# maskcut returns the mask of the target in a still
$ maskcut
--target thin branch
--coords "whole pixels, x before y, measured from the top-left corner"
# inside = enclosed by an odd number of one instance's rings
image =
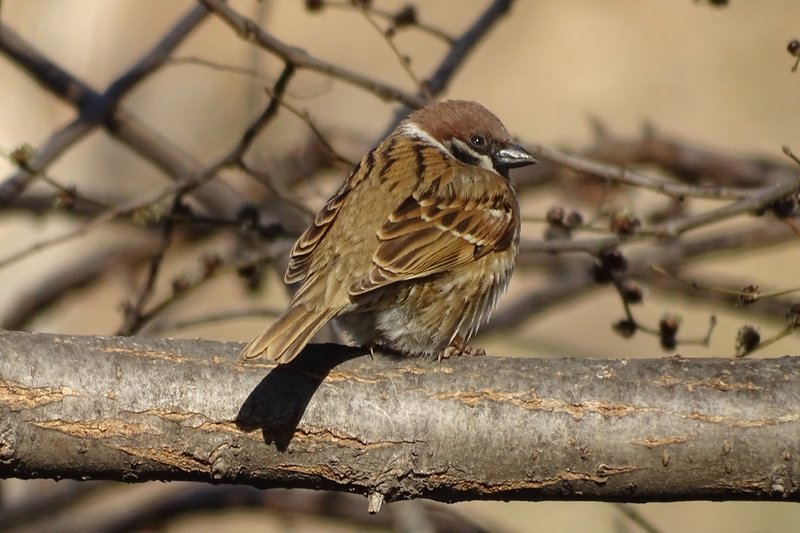
[[[667,268],[714,253],[746,249],[752,251],[762,247],[794,241],[795,237],[782,226],[773,224],[756,226],[748,229],[736,228],[707,236],[677,241],[666,242],[659,246],[643,250],[629,259],[628,275],[635,277],[647,279],[650,265],[655,263]],[[590,273],[589,262],[585,262],[568,269],[563,268],[535,289],[508,298],[492,316],[492,320],[481,329],[481,333],[517,326],[555,307],[566,305],[574,298],[585,297],[588,293],[605,287],[597,284]],[[576,251],[595,253],[603,249],[602,244],[613,242],[606,239],[596,239],[593,244],[585,243],[585,249]],[[526,260],[525,251],[521,249],[521,261]]]
[[[759,289],[754,292],[746,289],[732,289],[720,286],[712,283],[706,284],[702,282],[686,279],[679,275],[654,264],[649,266],[653,271],[670,277],[699,291],[710,291],[736,297],[738,299],[746,299],[748,304],[762,299],[779,297],[796,292],[800,292],[800,287],[795,287],[784,289],[779,289],[772,291],[763,292]]]
[[[713,185],[704,186],[694,185],[688,185],[661,180],[621,167],[607,164],[580,156],[567,154],[545,146],[536,144],[525,144],[529,149],[538,156],[552,163],[564,166],[572,170],[615,182],[630,185],[668,195],[674,198],[682,199],[687,197],[719,199],[739,199],[748,197],[753,194],[753,188],[738,188]]]
[[[174,333],[174,332],[199,326],[256,317],[263,318],[275,318],[283,312],[283,309],[269,308],[260,308],[258,309],[236,309],[232,310],[206,314],[182,320],[154,322],[148,329],[148,335],[160,335],[166,332]]]
[[[418,89],[419,93],[426,101],[430,101],[432,98],[427,88],[417,77],[410,65],[410,57],[403,54],[396,45],[393,38],[382,29],[372,17],[368,8],[362,5],[360,11],[367,21],[386,42],[392,51],[401,66]]]
[[[458,39],[454,41],[448,53],[438,67],[427,80],[427,87],[434,96],[444,92],[457,71],[463,64],[479,42],[494,28],[497,22],[510,11],[514,0],[494,0],[468,29]]]
[[[117,138],[176,181],[190,176],[202,173],[204,168],[200,162],[141,121],[118,103],[107,108],[108,114],[98,120],[109,134]],[[56,64],[0,22],[0,52],[5,54],[44,88],[68,102],[78,109],[83,109],[100,100],[101,96],[85,83]],[[207,207],[219,215],[234,219],[242,204],[241,198],[237,192],[221,180],[216,180],[196,192],[195,196]],[[60,147],[47,162],[48,163],[91,130],[75,121],[75,128],[55,135],[38,153],[38,157],[46,157],[48,145]]]
[[[657,528],[648,520],[633,506],[629,504],[625,504],[615,503],[615,508],[643,530],[646,533],[663,533]]]
[[[397,24],[398,13],[401,13],[410,7],[401,8],[401,12],[395,13],[380,8],[374,5],[363,6],[359,3],[348,0],[337,1],[325,0],[324,5],[328,7],[351,10],[364,8],[369,9],[370,13],[385,19],[393,24],[392,28],[397,28],[414,27],[435,37],[443,41],[448,44],[452,44],[454,39],[448,34],[445,31],[425,23],[419,20],[415,11],[414,21],[401,26]]]
[[[649,229],[662,237],[668,238],[675,237],[685,232],[744,214],[753,213],[760,209],[765,208],[774,202],[790,195],[800,190],[800,174],[797,174],[791,179],[765,187],[752,193],[747,197],[718,208],[682,218],[668,221],[653,227]]]
[[[300,49],[286,44],[260,28],[257,23],[248,18],[244,17],[222,0],[198,0],[232,28],[242,39],[253,42],[279,57],[285,62],[293,65],[298,68],[304,68],[322,73],[368,91],[385,100],[394,100],[415,108],[422,107],[425,103],[424,99],[345,68],[324,61],[312,56]]]
[[[349,168],[354,167],[356,163],[338,152],[332,145],[313,120],[312,120],[308,111],[299,109],[287,102],[285,98],[278,98],[271,89],[265,87],[265,90],[270,97],[279,101],[282,106],[306,124],[314,136],[325,150],[331,155],[335,162],[339,163]]]
[[[0,260],[0,269],[10,265],[45,249],[64,244],[82,236],[103,224],[114,219],[127,216],[139,210],[168,198],[186,194],[209,182],[224,168],[239,164],[256,134],[268,124],[275,115],[279,107],[278,98],[273,98],[265,110],[257,117],[230,151],[208,167],[200,170],[196,175],[188,175],[168,186],[147,195],[143,195],[127,203],[111,207],[102,212],[89,221],[75,229],[69,230],[59,235],[41,240],[20,251]],[[288,66],[276,84],[276,96],[280,98],[294,70]]]
[[[287,62],[284,67],[275,84],[274,88],[270,91],[271,95],[269,103],[264,110],[248,127],[235,147],[231,150],[225,164],[229,166],[237,163],[241,161],[255,138],[275,116],[280,106],[280,102],[283,97],[289,83],[295,72],[295,66]]]
[[[477,45],[499,21],[505,15],[510,11],[514,0],[494,0],[466,31],[452,43],[450,49],[439,65],[425,81],[426,90],[434,97],[441,95],[446,89],[453,77]],[[383,137],[393,130],[398,123],[413,110],[422,105],[406,105],[398,110],[395,114]],[[425,104],[421,100],[420,104]]]
[[[144,330],[151,322],[162,315],[165,311],[186,298],[193,292],[212,280],[227,274],[236,273],[253,268],[261,264],[273,261],[275,253],[272,249],[268,249],[244,260],[232,260],[224,261],[218,256],[207,256],[201,259],[203,266],[201,273],[192,278],[186,277],[181,277],[174,280],[172,292],[163,298],[149,309],[138,316],[135,329],[131,333],[137,333]]]
[[[172,57],[167,60],[168,65],[197,65],[210,68],[217,71],[236,74],[255,79],[264,79],[260,72],[254,69],[246,68],[215,61],[209,59],[197,57]]]
[[[693,275],[692,280],[684,280],[679,277],[660,275],[662,268],[649,265],[652,271],[659,275],[648,274],[646,278],[648,286],[672,297],[682,297],[688,300],[697,301],[698,295],[702,297],[704,304],[708,306],[724,306],[730,309],[734,309],[737,314],[747,315],[755,319],[785,324],[787,311],[795,301],[790,299],[777,297],[763,298],[759,297],[757,300],[742,306],[742,295],[749,299],[753,295],[739,291],[715,290],[721,283],[719,274],[711,275]],[[729,279],[724,285],[744,287],[751,281],[742,279]],[[697,287],[714,289],[699,293]]]
[[[0,49],[19,63],[24,63],[36,72],[48,89],[52,88],[68,99],[75,98],[74,89],[85,95],[77,104],[81,111],[78,117],[52,135],[36,153],[26,166],[0,184],[0,206],[7,204],[24,190],[35,176],[44,170],[74,144],[82,139],[98,125],[105,121],[119,101],[133,88],[160,67],[174,50],[208,15],[208,10],[196,5],[176,23],[156,45],[125,73],[110,84],[103,94],[96,93],[87,85],[77,80],[59,68],[49,67],[34,57],[23,43],[4,25],[0,22]]]
[[[87,256],[64,262],[57,271],[48,275],[38,275],[36,286],[20,295],[9,307],[0,321],[0,329],[18,330],[27,329],[36,315],[44,311],[64,298],[67,294],[101,280],[110,271],[120,265],[135,265],[156,252],[158,245],[154,239],[137,240],[133,246],[130,239],[123,244],[116,242],[110,246],[94,250]]]
[[[754,155],[741,156],[702,147],[695,142],[690,142],[662,134],[654,126],[647,124],[643,129],[643,133],[635,138],[625,138],[610,134],[603,125],[596,126],[599,130],[596,141],[592,147],[581,152],[584,157],[618,165],[652,164],[657,166],[684,183],[695,184],[706,182],[721,186],[746,188],[761,187],[767,184],[787,179],[787,175],[796,174],[797,169],[773,159]]]
[[[169,214],[161,220],[160,243],[158,248],[151,257],[148,266],[145,280],[133,303],[125,303],[124,308],[124,320],[116,335],[130,335],[136,333],[139,329],[143,320],[144,309],[153,293],[159,273],[167,252],[173,240],[174,225],[172,217],[181,207],[183,195],[176,195],[173,199]]]
[[[746,197],[717,208],[683,217],[668,220],[639,229],[629,235],[613,235],[587,239],[554,240],[538,241],[524,238],[521,243],[519,251],[529,253],[544,253],[585,252],[594,254],[609,247],[648,240],[654,237],[665,240],[677,237],[683,233],[745,214],[754,214],[760,209],[764,209],[774,202],[792,194],[800,189],[800,174],[793,178],[795,179],[753,190]]]

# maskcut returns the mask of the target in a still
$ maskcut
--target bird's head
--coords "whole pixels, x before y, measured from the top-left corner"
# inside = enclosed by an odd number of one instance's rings
[[[421,138],[438,146],[452,157],[463,163],[482,167],[496,172],[507,179],[509,169],[530,165],[538,162],[529,152],[514,142],[506,128],[498,118],[484,107],[476,102],[457,100],[450,100],[431,104],[414,112],[407,117],[400,126],[400,131]]]

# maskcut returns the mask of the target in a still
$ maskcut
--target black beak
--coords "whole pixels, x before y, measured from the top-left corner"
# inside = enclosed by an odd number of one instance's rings
[[[506,169],[517,168],[538,163],[538,160],[528,151],[519,145],[510,143],[495,152],[494,157],[495,166]]]

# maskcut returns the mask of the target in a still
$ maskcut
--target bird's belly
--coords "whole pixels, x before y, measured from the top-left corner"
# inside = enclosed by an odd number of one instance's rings
[[[477,330],[480,323],[486,319],[508,284],[514,259],[495,253],[493,257],[485,257],[487,268],[475,268],[475,263],[464,269],[459,269],[423,280],[414,280],[390,285],[367,295],[367,299],[352,306],[337,318],[337,323],[352,341],[360,345],[377,345],[408,355],[436,354],[448,346],[457,334],[466,342]]]

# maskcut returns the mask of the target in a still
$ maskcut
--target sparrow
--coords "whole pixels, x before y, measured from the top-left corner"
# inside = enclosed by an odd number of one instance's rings
[[[273,324],[244,348],[240,357],[245,361],[265,357],[280,364],[293,360],[321,327],[331,320],[358,346],[383,348],[406,355],[436,355],[439,359],[458,354],[485,353],[467,345],[509,284],[518,249],[521,219],[516,194],[509,180],[509,169],[538,163],[528,151],[513,142],[502,122],[482,105],[471,101],[450,100],[429,105],[410,114],[387,138],[366,154],[293,246],[284,282],[299,285],[287,309]]]

